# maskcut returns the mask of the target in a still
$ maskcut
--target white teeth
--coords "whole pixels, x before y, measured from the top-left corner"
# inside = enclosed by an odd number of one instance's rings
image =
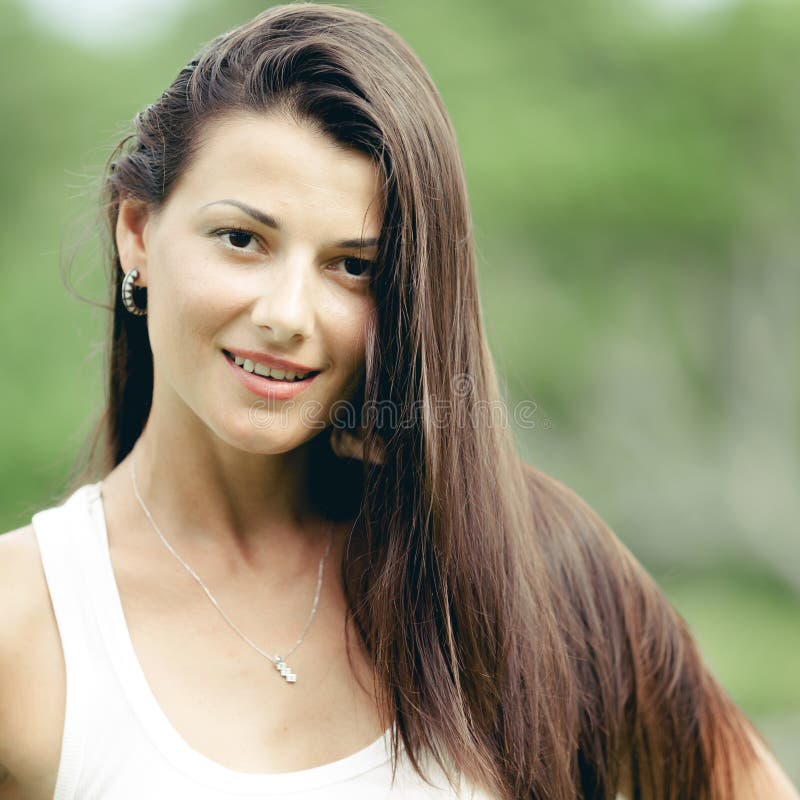
[[[264,377],[270,377],[277,380],[286,380],[290,381],[304,379],[309,373],[294,372],[289,370],[274,369],[257,362],[234,354],[233,359],[236,364],[249,372],[257,374]]]
[[[270,375],[271,373],[270,369],[266,367],[259,363],[256,363],[253,371],[257,374],[265,377]]]

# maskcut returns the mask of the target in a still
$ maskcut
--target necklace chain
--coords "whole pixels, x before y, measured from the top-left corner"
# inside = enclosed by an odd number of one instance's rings
[[[270,660],[288,683],[296,683],[296,675],[290,667],[286,664],[285,659],[302,643],[316,612],[323,579],[325,561],[331,549],[333,524],[329,528],[327,545],[324,553],[319,562],[317,586],[311,611],[300,636],[285,656],[268,654],[243,633],[230,619],[203,581],[175,550],[161,532],[140,494],[136,477],[135,460],[133,451],[131,457],[131,470],[134,492],[151,525],[169,551],[182,565],[201,587],[209,599],[226,622],[248,645],[265,658]]]

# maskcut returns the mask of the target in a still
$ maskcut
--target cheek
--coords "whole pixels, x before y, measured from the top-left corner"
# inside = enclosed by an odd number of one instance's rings
[[[171,367],[181,371],[192,363],[192,357],[207,355],[208,348],[228,317],[234,313],[235,299],[231,291],[226,289],[224,282],[211,280],[202,269],[193,273],[185,270],[174,270],[160,275],[148,309],[150,338],[154,360],[161,363],[169,362]]]
[[[213,327],[214,321],[222,311],[222,299],[218,293],[196,285],[188,285],[174,288],[157,299],[153,309],[151,323],[157,333],[156,337],[151,334],[151,340],[156,339],[177,353],[182,351],[186,346],[197,346],[202,343],[197,336]]]
[[[358,369],[362,367],[365,360],[365,350],[367,341],[368,329],[373,317],[374,311],[372,302],[365,298],[359,298],[357,302],[352,303],[333,319],[327,321],[329,340],[333,345],[332,357],[339,361],[341,365],[350,369]]]
[[[169,307],[166,311],[169,316],[182,320],[182,325],[198,326],[203,327],[205,320],[211,321],[219,317],[234,300],[233,282],[222,266],[209,256],[204,249],[190,241],[182,248],[170,248],[163,263],[164,268],[159,276],[159,295]]]

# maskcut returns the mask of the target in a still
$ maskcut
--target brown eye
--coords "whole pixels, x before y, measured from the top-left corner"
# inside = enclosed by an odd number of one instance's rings
[[[246,248],[249,241],[253,238],[252,235],[240,230],[235,230],[226,234],[229,238],[230,243],[236,248]]]
[[[213,231],[211,235],[220,239],[227,239],[229,243],[227,246],[230,249],[246,252],[249,244],[254,240],[258,241],[255,234],[247,229],[239,228],[226,228]]]
[[[361,281],[367,280],[370,276],[371,269],[374,267],[374,263],[368,260],[354,257],[345,257],[335,262],[337,264],[344,264],[344,273],[346,277],[354,280]]]

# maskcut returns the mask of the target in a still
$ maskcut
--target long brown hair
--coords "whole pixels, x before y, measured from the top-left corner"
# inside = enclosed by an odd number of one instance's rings
[[[111,310],[107,357],[106,407],[79,463],[69,490],[114,468],[131,450],[149,415],[153,384],[152,360],[145,318],[127,314],[120,301],[121,268],[114,237],[120,198],[133,196],[157,209],[202,144],[204,124],[229,113],[279,111],[321,130],[344,146],[368,154],[382,174],[385,213],[372,289],[377,300],[377,321],[368,342],[365,377],[356,399],[369,411],[349,433],[335,428],[314,438],[317,491],[331,514],[357,516],[342,567],[348,602],[348,630],[354,628],[375,665],[379,693],[397,724],[391,763],[396,766],[401,741],[414,767],[426,778],[422,754],[431,754],[455,784],[459,773],[502,798],[612,798],[626,779],[633,797],[701,799],[731,797],[733,766],[752,760],[751,728],[705,667],[686,625],[627,549],[580,497],[562,484],[519,459],[482,322],[473,232],[463,165],[447,110],[421,61],[399,36],[370,15],[340,6],[298,3],[275,6],[207,43],[154,104],[135,116],[134,129],[112,152],[103,177]],[[341,455],[334,444],[342,434],[354,437],[360,454]]]

